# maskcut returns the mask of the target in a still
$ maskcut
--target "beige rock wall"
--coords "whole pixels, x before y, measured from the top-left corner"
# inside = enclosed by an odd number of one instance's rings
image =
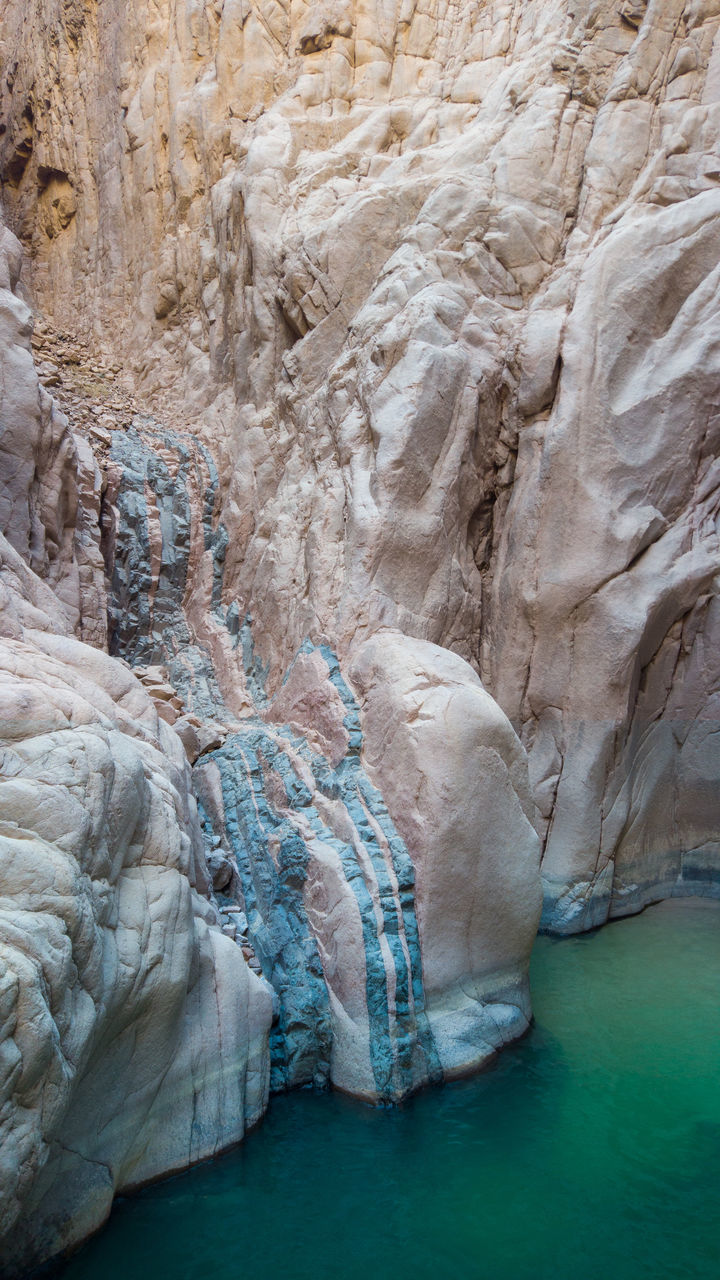
[[[366,708],[363,714],[330,648],[305,645],[273,697],[264,665],[253,656],[252,625],[217,599],[229,537],[216,512],[217,480],[211,454],[198,441],[147,418],[111,435],[86,415],[76,435],[38,380],[32,350],[47,351],[47,332],[35,336],[19,279],[23,264],[18,242],[2,229],[5,319],[0,335],[0,468],[7,535],[0,538],[0,1270],[10,1279],[78,1244],[104,1221],[115,1193],[188,1166],[238,1141],[266,1107],[269,1086],[328,1082],[370,1100],[401,1098],[420,1086],[476,1068],[529,1026],[527,966],[539,912],[538,854],[524,753],[509,724],[463,659],[398,634],[360,648],[356,669]],[[402,736],[415,716],[417,672],[433,686],[429,732]],[[386,720],[393,692],[399,754],[378,745],[375,725]],[[106,585],[113,645],[138,662],[137,670],[102,651]],[[473,906],[459,933],[450,918],[464,895]],[[475,807],[463,804],[480,766],[484,782]],[[57,337],[57,349],[82,362],[84,346]],[[441,754],[456,754],[451,779],[437,774]],[[403,777],[418,795],[408,807]],[[410,816],[406,845],[397,833]]]
[[[8,1276],[81,1240],[104,1221],[115,1193],[193,1163],[238,1140],[265,1109],[268,1081],[267,1033],[272,1005],[267,987],[248,970],[239,948],[221,932],[216,911],[201,895],[208,885],[182,745],[124,666],[69,638],[27,629],[21,638],[0,640],[0,693],[3,709],[0,858],[0,938],[3,1034],[0,1106],[2,1204],[0,1254]],[[3,577],[13,576],[14,558],[3,541]]]
[[[217,908],[212,904],[189,769],[180,738],[158,716],[153,702],[126,665],[75,638],[73,628],[86,635],[83,609],[97,607],[100,593],[87,589],[82,567],[97,568],[87,549],[99,556],[97,519],[86,544],[77,515],[85,455],[37,381],[29,348],[29,311],[8,288],[0,292],[0,453],[4,535],[0,532],[0,1271],[10,1278],[79,1241],[103,1223],[116,1191],[186,1166],[238,1140],[266,1106],[269,1074],[268,1037],[272,1004],[269,987],[249,971],[239,947],[223,934]],[[18,259],[16,244],[2,231],[0,274]]]
[[[125,361],[128,384],[202,433],[219,459],[229,545],[225,586],[253,616],[259,650],[276,682],[306,635],[328,637],[344,655],[384,626],[451,648],[475,664],[529,747],[537,801],[543,815],[549,900],[570,896],[547,917],[558,927],[580,928],[662,891],[712,888],[717,856],[712,739],[716,682],[704,657],[714,646],[715,533],[710,517],[714,352],[702,311],[712,312],[720,95],[720,6],[712,0],[537,0],[458,7],[447,3],[160,2],[150,19],[143,4],[7,4],[0,27],[4,60],[0,157],[7,211],[32,252],[35,297],[60,325],[86,327]]]
[[[691,892],[716,889],[720,861],[717,796],[717,574],[720,567],[718,436],[720,235],[720,192],[711,190],[668,206],[631,207],[587,259],[567,324],[559,392],[548,421],[521,434],[518,475],[502,533],[494,591],[493,626],[486,648],[498,699],[524,727],[536,797],[547,829],[544,869],[549,894],[560,899],[550,919],[565,928],[602,922],[609,910],[620,915],[679,887]]]
[[[526,960],[536,913],[532,822],[541,828],[548,927],[581,930],[670,892],[718,892],[719,854],[717,437],[720,126],[720,4],[713,0],[538,0],[458,6],[445,0],[291,0],[103,0],[7,0],[0,17],[0,178],[5,216],[29,254],[22,287],[18,242],[0,232],[0,522],[9,698],[17,680],[39,682],[47,710],[23,703],[21,748],[12,747],[8,814],[29,777],[30,840],[74,889],[40,902],[36,951],[11,953],[34,991],[46,944],[61,969],[39,1024],[58,1026],[57,1051],[101,1083],[114,1057],[114,982],[93,1013],[65,1008],[78,994],[63,964],[92,966],[127,901],[127,943],[152,999],[126,1015],[148,1029],[167,970],[171,993],[161,1045],[180,1044],[178,1083],[205,1076],[196,1028],[229,1020],[240,1065],[231,1087],[222,1075],[204,1134],[188,1133],[185,1109],[148,1165],[112,1124],[112,1178],[89,1176],[85,1230],[104,1213],[111,1190],[213,1149],[226,1115],[258,1114],[264,1067],[252,1047],[268,1021],[267,996],[216,931],[193,884],[197,830],[176,745],[132,683],[132,712],[124,706],[125,670],[77,649],[69,634],[103,644],[105,605],[98,532],[100,481],[92,455],[38,386],[31,366],[29,300],[61,330],[98,345],[133,401],[206,445],[221,475],[213,532],[225,526],[221,602],[211,605],[214,546],[200,538],[181,622],[212,658],[221,700],[241,719],[253,711],[255,673],[267,670],[263,696],[333,758],[331,699],[291,705],[282,679],[306,640],[329,645],[363,697],[363,757],[413,855],[427,1012],[446,1075],[469,1064],[527,1021]],[[329,947],[323,900],[351,913],[346,881],[319,845],[303,894],[336,1004],[335,1078],[367,1093],[365,1000]],[[57,1188],[65,1123],[82,1136],[68,1067],[50,1120],[31,1090],[16,1163]],[[35,810],[49,782],[58,813],[70,804],[62,778],[80,757],[91,759],[59,853]],[[494,899],[465,952],[443,942],[467,883]],[[136,938],[139,917],[161,930],[175,913],[182,939],[151,971]],[[164,568],[161,508],[149,488],[153,601]],[[133,831],[111,821],[113,787],[135,787]],[[252,616],[253,672],[227,622],[232,603],[235,623]],[[148,1084],[141,1107],[151,1129],[166,1103]],[[5,863],[14,901],[23,901],[22,859]],[[527,749],[536,814],[529,805],[514,727]],[[454,741],[468,746],[451,780],[444,755]],[[95,889],[95,824],[108,829]],[[364,946],[354,915],[347,954]],[[107,760],[117,753],[128,764],[117,780]],[[300,825],[295,808],[279,796],[285,821]],[[78,1160],[99,1158],[87,1134]],[[69,898],[79,922],[59,926]],[[487,999],[508,1013],[488,1023]],[[79,1028],[66,1055],[63,1027]]]
[[[23,262],[21,245],[0,220],[0,482],[0,529],[33,571],[54,588],[63,626],[68,623],[78,635],[97,646],[106,643],[106,598],[103,562],[99,543],[100,474],[91,449],[69,429],[68,422],[39,383],[31,348],[33,316],[19,286]]]
[[[256,644],[273,692],[304,637],[328,638],[351,666],[386,628],[452,648],[475,665],[526,743],[544,840],[548,924],[580,929],[666,892],[711,891],[717,882],[717,696],[716,359],[720,5],[649,0],[650,4],[491,4],[459,13],[453,6],[160,4],[150,23],[143,5],[6,5],[2,20],[2,195],[13,226],[31,250],[34,299],[63,328],[88,330],[124,364],[128,387],[202,436],[220,462],[223,519],[230,533],[223,591],[253,615]],[[76,628],[90,584],[79,586],[77,466],[64,424],[31,386],[27,314],[12,292],[20,263],[8,237],[5,323],[14,326],[6,378],[32,426],[21,443],[5,428],[6,474],[25,474],[2,525],[60,596]],[[382,655],[372,678],[388,715],[414,671]],[[413,750],[399,735],[400,759],[366,746],[389,794],[401,795]],[[419,927],[458,896],[447,879],[425,899],[419,873]],[[455,831],[451,814],[446,843],[478,853],[471,833]],[[423,943],[430,1013],[436,938]],[[499,901],[511,912],[524,890],[503,883]],[[410,815],[422,868],[422,803]],[[38,455],[53,460],[36,480]]]
[[[238,1140],[265,1109],[268,1082],[267,1034],[272,1006],[268,989],[248,970],[239,948],[221,932],[216,911],[202,896],[204,863],[194,811],[189,806],[187,768],[180,740],[163,722],[133,676],[118,663],[68,638],[26,630],[22,638],[0,641],[3,718],[0,863],[3,1046],[0,1103],[2,1208],[0,1239],[3,1274],[10,1275],[79,1241],[103,1222],[116,1192],[189,1165]]]

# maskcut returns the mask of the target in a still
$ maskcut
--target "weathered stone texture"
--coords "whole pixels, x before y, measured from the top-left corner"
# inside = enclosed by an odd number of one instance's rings
[[[396,2],[159,4],[152,24],[137,3],[73,4],[7,5],[1,32],[11,73],[2,87],[0,156],[8,211],[32,250],[35,296],[60,325],[83,324],[125,361],[127,383],[202,437],[217,459],[227,550],[222,597],[252,615],[255,643],[274,690],[306,637],[329,639],[344,663],[358,644],[386,626],[455,650],[476,667],[526,743],[546,841],[547,923],[560,929],[584,927],[666,891],[717,891],[717,813],[711,801],[714,675],[703,658],[715,645],[712,579],[718,553],[711,511],[715,360],[711,328],[715,285],[720,75],[719,6],[710,0],[494,3],[466,6]],[[662,738],[664,748],[650,754],[664,781],[651,783],[644,759]]]
[[[389,810],[410,851],[415,869],[415,898],[427,1017],[445,1078],[465,1073],[529,1027],[531,1012],[526,969],[533,940],[527,922],[536,920],[539,908],[538,845],[525,753],[505,716],[467,664],[457,656],[429,644],[385,631],[359,648],[350,673],[361,693],[366,735],[365,756],[370,777],[382,786]]]
[[[542,852],[546,927],[562,932],[588,928],[666,894],[720,891],[718,716],[718,314],[720,180],[720,4],[715,0],[535,0],[458,5],[447,0],[241,0],[103,0],[7,0],[0,17],[0,176],[6,218],[30,255],[25,268],[10,232],[0,232],[0,507],[8,678],[39,681],[53,715],[29,702],[17,768],[38,811],[28,840],[46,841],[42,800],[50,783],[64,812],[63,772],[96,753],[76,797],[78,825],[54,854],[73,891],[35,908],[51,934],[69,901],[75,914],[64,935],[91,967],[107,921],[153,865],[164,896],[128,917],[133,968],[153,985],[180,952],[189,1040],[230,1019],[249,1116],[260,1110],[269,995],[242,959],[275,987],[270,1053],[273,1086],[328,1080],[362,1096],[388,1098],[477,1064],[528,1024],[527,960],[539,909],[537,862]],[[37,384],[30,353],[30,312],[17,293],[22,268],[26,293],[59,333],[57,352],[94,342],[117,383],[105,413],[92,420],[105,383],[92,384],[92,409],[46,364],[80,437]],[[115,1186],[188,1160],[235,1135],[222,1083],[204,1139],[189,1138],[183,1109],[147,1169],[112,1129]],[[113,1017],[104,1007],[66,1017],[80,1038],[65,1059],[95,1062]],[[138,919],[161,931],[182,916],[182,939],[151,972]],[[133,833],[110,819],[112,790],[134,782]],[[192,766],[210,877],[194,892],[200,838],[181,742]],[[136,668],[96,655],[78,676],[80,640],[103,645],[107,590],[110,650]],[[27,1151],[45,1151],[50,1139],[31,1104]],[[107,850],[96,890],[94,830],[105,822]],[[206,1072],[190,1047],[178,1070],[190,1081]],[[115,751],[131,781],[108,782]],[[57,979],[62,1048],[67,980]],[[148,1006],[125,1001],[128,1018],[149,1019]]]
[[[93,479],[96,464],[39,385],[29,350],[30,313],[8,288],[0,293],[0,456],[4,530],[0,537],[0,1253],[2,1275],[10,1277],[82,1240],[107,1217],[114,1193],[204,1158],[239,1138],[266,1106],[269,1078],[268,1036],[272,1003],[270,988],[251,973],[210,898],[201,834],[184,748],[128,666],[73,637],[73,629],[98,641],[105,636],[104,595],[97,515],[83,527],[79,501],[100,502],[94,483],[82,488],[84,467]],[[2,231],[0,274],[15,286],[18,244]]]
[[[265,1108],[268,1084],[267,1036],[271,1011],[270,991],[249,970],[237,945],[222,933],[217,910],[203,897],[207,876],[182,744],[125,667],[70,638],[26,630],[22,639],[0,640],[0,697],[3,706],[0,856],[0,952],[2,959],[3,1047],[0,1104],[3,1275],[8,1275],[81,1240],[105,1219],[115,1192],[192,1163],[239,1139]]]
[[[38,381],[31,349],[32,311],[17,291],[22,268],[22,250],[18,241],[0,220],[0,531],[24,558],[31,569],[53,587],[62,617],[83,639],[102,646],[106,637],[104,568],[99,546],[100,475],[90,447],[71,433],[67,420]]]

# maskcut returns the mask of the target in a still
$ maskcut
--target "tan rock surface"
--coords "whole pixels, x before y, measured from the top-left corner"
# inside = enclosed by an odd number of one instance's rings
[[[28,309],[18,297],[19,248],[5,232],[0,259],[0,348],[7,413],[0,442],[0,525],[16,548],[3,559],[5,591],[23,595],[2,626],[11,646],[48,621],[102,644],[97,463],[104,468],[103,535],[114,651],[151,670],[143,706],[177,723],[212,812],[205,824],[228,932],[280,990],[273,1063],[281,1083],[326,1077],[356,1092],[389,1096],[432,1075],[427,1039],[409,1037],[412,912],[394,935],[398,893],[381,868],[396,825],[414,866],[404,896],[417,905],[423,1000],[446,1075],[526,1025],[526,956],[536,912],[533,821],[515,729],[526,748],[543,844],[547,926],[566,932],[589,927],[669,893],[719,892],[718,729],[717,317],[720,150],[720,2],[711,0],[550,0],[458,6],[443,0],[345,0],[339,4],[281,0],[158,0],[150,16],[140,0],[7,0],[0,17],[0,176],[7,219],[29,253],[25,295],[47,318],[38,372],[87,438],[80,444],[33,380]],[[465,949],[446,937],[469,882],[482,900]],[[365,698],[361,717],[343,691],[343,671]],[[171,795],[175,781],[143,769],[147,786]],[[488,993],[509,1012],[502,1027],[486,1012]],[[89,374],[67,375],[67,365],[93,355]],[[366,768],[379,794],[366,804]]]
[[[209,882],[187,760],[179,737],[159,718],[154,703],[127,665],[74,638],[72,628],[87,634],[84,611],[105,598],[81,572],[99,556],[97,515],[88,532],[76,522],[84,468],[96,466],[38,383],[29,352],[29,313],[10,291],[0,292],[0,402],[3,522],[10,539],[0,534],[0,1256],[3,1276],[13,1276],[80,1241],[103,1222],[116,1192],[192,1163],[238,1140],[263,1113],[268,1094],[271,991],[248,968],[239,947],[223,934],[218,910],[208,897]],[[16,248],[5,233],[2,250],[16,257]],[[58,512],[66,514],[59,540]]]
[[[720,568],[718,436],[720,233],[720,191],[709,191],[672,205],[628,210],[585,264],[563,342],[561,387],[548,422],[522,433],[518,473],[502,533],[495,586],[494,626],[486,649],[499,701],[523,728],[530,751],[531,776],[547,830],[544,868],[554,925],[570,929],[597,923],[675,890],[716,891],[720,855],[717,802],[710,795],[719,764],[714,742],[717,725],[717,575]]]
[[[195,814],[189,806],[187,769],[178,738],[161,722],[129,671],[73,640],[28,631],[23,640],[1,641],[3,722],[0,858],[0,949],[2,953],[3,1043],[0,1113],[3,1194],[0,1232],[3,1273],[8,1275],[83,1239],[105,1219],[115,1192],[200,1160],[238,1139],[265,1109],[268,1079],[267,1035],[271,1002],[267,987],[249,972],[238,946],[222,934],[216,910],[202,897],[204,864]]]
[[[91,449],[70,431],[67,420],[38,381],[31,348],[32,312],[18,290],[22,264],[22,248],[17,240],[0,220],[0,394],[2,409],[0,424],[0,530],[33,570],[55,590],[56,608],[79,636],[97,645],[106,642],[106,599],[99,525],[100,486],[98,469]]]
[[[350,673],[362,696],[366,762],[372,779],[382,786],[389,811],[405,841],[415,868],[415,896],[427,1016],[446,1078],[467,1072],[529,1027],[531,1013],[527,971],[540,911],[540,889],[537,873],[540,851],[524,753],[510,724],[467,663],[447,650],[394,633],[382,633],[359,648]]]
[[[662,891],[716,891],[717,811],[707,799],[717,773],[694,728],[687,741],[678,719],[714,725],[715,678],[709,669],[694,677],[690,703],[682,693],[638,698],[644,671],[663,686],[678,643],[715,646],[708,498],[678,478],[660,499],[680,447],[696,460],[713,452],[704,404],[714,356],[699,332],[701,299],[713,286],[720,94],[720,7],[712,0],[542,0],[516,6],[353,0],[339,6],[292,2],[158,4],[152,25],[135,3],[23,5],[10,1],[0,31],[12,72],[2,91],[4,198],[14,226],[32,249],[35,297],[59,325],[93,332],[130,387],[204,436],[218,459],[228,547],[223,593],[253,617],[257,648],[275,688],[306,635],[328,638],[343,657],[383,626],[454,649],[474,665],[528,744],[537,801],[546,821],[549,921],[561,929],[586,926]],[[659,718],[668,745],[673,810],[661,819],[642,759]],[[705,563],[678,587],[664,577],[680,574],[686,521],[701,523]],[[583,591],[588,647],[567,665]],[[623,590],[634,601],[624,640],[616,635]],[[684,375],[666,362],[682,350],[695,352]],[[590,351],[613,367],[612,386],[590,364]],[[607,414],[623,416],[624,444],[604,425]],[[697,771],[703,821],[689,818]],[[653,576],[637,612],[637,574]],[[660,336],[655,313],[668,317],[669,335]]]
[[[466,922],[473,954],[439,975],[433,958],[448,920],[441,906],[460,892],[460,877],[443,868],[454,838],[424,840],[416,866],[364,766],[364,720],[330,648],[305,645],[273,694],[267,669],[254,655],[252,625],[218,600],[229,535],[216,519],[217,475],[206,447],[146,416],[115,424],[97,452],[103,484],[91,450],[93,419],[77,437],[37,379],[73,397],[92,367],[87,348],[44,329],[33,338],[29,312],[11,290],[0,351],[8,392],[0,402],[8,539],[0,533],[0,924],[2,1041],[0,1095],[3,1275],[13,1276],[81,1241],[106,1218],[114,1194],[202,1159],[238,1140],[265,1108],[270,1080],[270,1021],[275,1088],[315,1080],[370,1099],[403,1097],[414,1088],[476,1066],[527,1026],[526,954],[536,926],[537,859],[509,847],[501,811],[487,827],[484,849],[471,821],[462,850],[470,878],[480,876],[490,913]],[[82,534],[99,565],[103,543],[113,646],[133,658],[136,669],[74,638],[105,597],[80,577]],[[438,689],[478,680],[462,660],[433,648]],[[504,724],[514,772],[526,770],[522,749],[490,698],[484,695],[485,730],[495,714]],[[417,872],[433,866],[434,884],[416,897]],[[498,931],[505,916],[517,922],[498,956]],[[430,828],[442,797],[430,797],[420,816]],[[381,654],[372,679],[396,678]],[[59,549],[53,518],[70,508]],[[77,610],[65,604],[67,580],[77,584]],[[17,243],[5,236],[6,256],[21,264]],[[391,651],[407,658],[405,637],[397,636]],[[48,351],[61,350],[67,364],[54,366]],[[415,911],[423,900],[422,936]],[[433,742],[449,729],[438,721]]]

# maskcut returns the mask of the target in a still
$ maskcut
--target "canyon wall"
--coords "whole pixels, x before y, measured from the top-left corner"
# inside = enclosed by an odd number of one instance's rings
[[[539,914],[539,848],[525,754],[509,722],[463,658],[391,630],[355,649],[350,685],[331,646],[304,641],[276,690],[255,650],[252,619],[222,599],[229,534],[218,514],[220,482],[211,453],[195,436],[138,413],[111,431],[83,404],[77,434],[39,379],[59,384],[58,366],[46,358],[48,338],[21,296],[22,250],[7,228],[0,226],[0,1132],[0,1265],[7,1280],[74,1247],[104,1222],[115,1194],[206,1158],[239,1140],[264,1111],[270,1088],[331,1084],[370,1101],[401,1099],[416,1088],[475,1070],[529,1027],[528,961]],[[64,342],[77,391],[104,376],[102,364],[86,365]]]
[[[543,927],[562,933],[587,929],[667,894],[720,892],[718,715],[718,268],[720,241],[720,0],[486,0],[322,0],[7,0],[0,18],[0,181],[5,228],[0,233],[0,498],[8,707],[24,680],[2,776],[13,850],[0,865],[9,913],[9,1055],[2,1118],[14,1136],[4,1178],[24,1170],[5,1230],[18,1266],[64,1247],[101,1222],[114,1187],[131,1185],[227,1145],[262,1111],[267,1089],[328,1082],[368,1099],[389,1099],[476,1067],[529,1025],[527,966],[544,887]],[[134,1134],[104,1109],[108,1072],[122,1078],[128,1041],[148,1048]],[[83,1161],[82,1215],[59,1202],[47,1230],[37,1225],[70,1160]],[[44,972],[38,1044],[12,1047]],[[52,961],[17,944],[16,912],[27,912]],[[24,840],[53,879],[27,883]],[[182,1088],[175,1129],[160,1118]],[[85,1111],[104,1138],[82,1138]],[[116,951],[119,921],[132,954]]]
[[[8,1278],[83,1239],[107,1217],[114,1193],[208,1156],[237,1139],[264,1113],[269,1085],[270,988],[251,972],[213,903],[188,762],[180,739],[158,715],[154,702],[126,665],[102,652],[106,615],[99,523],[100,476],[87,443],[74,436],[65,418],[38,382],[30,347],[31,315],[15,292],[22,251],[6,228],[0,228],[0,1000],[0,1260]]]
[[[8,215],[31,252],[36,304],[60,329],[92,335],[148,410],[191,430],[215,458],[226,544],[222,593],[252,620],[254,644],[273,693],[305,640],[328,642],[344,664],[358,646],[386,627],[455,651],[475,668],[526,744],[544,851],[547,926],[563,931],[587,927],[670,892],[718,891],[715,633],[718,548],[715,526],[716,316],[720,6],[712,0],[551,0],[458,6],[446,0],[341,0],[337,3],[168,0],[156,5],[51,3],[7,6],[4,14],[0,157]]]

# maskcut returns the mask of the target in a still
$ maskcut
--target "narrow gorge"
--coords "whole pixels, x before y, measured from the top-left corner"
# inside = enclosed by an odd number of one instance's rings
[[[477,1070],[532,1026],[528,965],[536,934],[576,936],[667,898],[720,896],[720,0],[5,0],[0,17],[0,1275],[15,1280],[78,1245],[105,1222],[115,1196],[229,1149],[264,1115],[270,1095],[305,1085],[387,1105]]]

